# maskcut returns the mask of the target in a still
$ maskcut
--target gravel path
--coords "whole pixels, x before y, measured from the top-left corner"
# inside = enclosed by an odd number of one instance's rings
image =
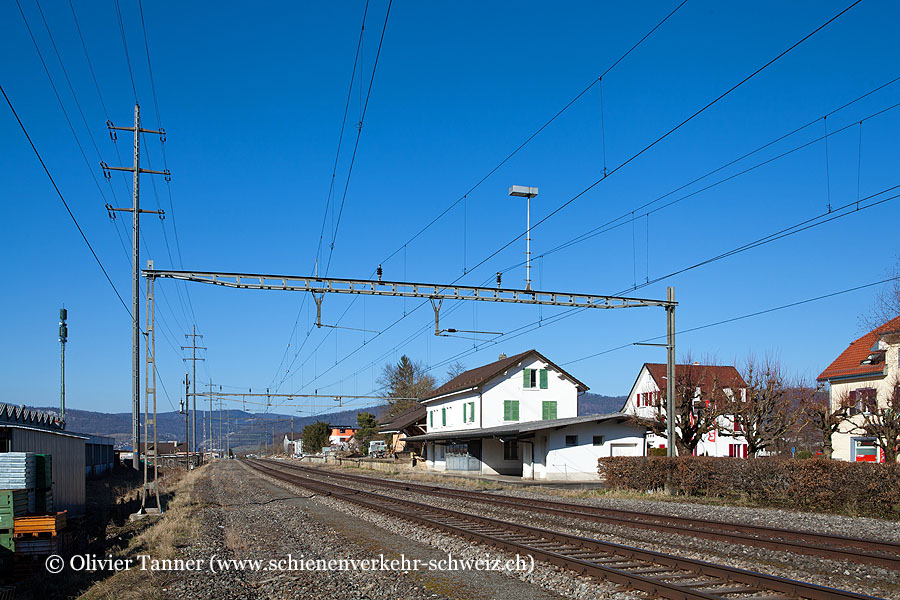
[[[382,552],[387,560],[404,556],[425,561],[447,559],[446,551],[432,546],[429,534],[414,529],[403,532],[378,528],[364,515],[355,515],[335,500],[313,496],[309,491],[271,483],[237,461],[220,461],[209,466],[206,475],[196,486],[202,505],[193,517],[199,521],[199,534],[190,546],[181,549],[182,558],[202,560],[206,565],[212,556],[223,559],[258,560],[266,567],[271,559],[317,560],[322,559],[377,559]],[[561,598],[558,587],[543,588],[497,572],[453,571],[348,570],[329,571],[258,569],[245,567],[212,573],[207,569],[174,573],[163,592],[172,598],[252,598],[433,599],[454,598],[467,599],[514,598],[522,600]],[[627,599],[636,595],[590,595],[594,598]]]

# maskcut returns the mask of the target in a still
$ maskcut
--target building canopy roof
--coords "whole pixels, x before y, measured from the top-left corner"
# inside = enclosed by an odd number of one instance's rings
[[[444,384],[423,400],[425,401],[459,391],[482,386],[505,371],[515,366],[526,358],[533,355],[538,357],[559,372],[572,380],[581,391],[587,391],[588,387],[534,349],[526,351],[464,372]]]
[[[512,439],[525,437],[529,437],[537,431],[562,428],[567,426],[588,423],[598,423],[615,420],[619,422],[633,421],[633,416],[619,412],[615,413],[588,415],[548,420],[539,420],[507,424],[495,427],[436,432],[404,438],[408,442],[450,441],[457,440],[461,441],[484,438],[507,437]]]
[[[887,334],[896,333],[900,328],[900,315],[867,333],[854,341],[817,377],[818,382],[847,377],[879,376],[884,374],[884,365],[883,356],[874,356],[880,354],[874,349],[881,337]]]
[[[379,426],[379,433],[388,433],[399,432],[408,427],[421,421],[424,426],[427,411],[424,405],[417,402],[407,409],[393,416],[387,421]]]

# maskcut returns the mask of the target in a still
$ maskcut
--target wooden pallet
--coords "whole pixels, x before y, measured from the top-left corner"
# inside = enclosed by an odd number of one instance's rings
[[[54,514],[33,516],[19,517],[14,518],[14,530],[16,535],[30,533],[52,532],[53,534],[65,528],[66,522],[66,511],[62,511]]]

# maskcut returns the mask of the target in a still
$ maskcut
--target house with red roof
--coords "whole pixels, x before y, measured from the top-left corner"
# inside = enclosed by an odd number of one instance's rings
[[[828,384],[831,409],[836,411],[841,405],[848,406],[849,418],[832,437],[833,458],[847,461],[884,462],[883,452],[876,446],[873,438],[865,436],[859,429],[865,418],[875,407],[884,406],[900,380],[900,315],[853,341],[817,378],[820,383]]]
[[[653,421],[661,411],[665,412],[666,402],[666,365],[657,363],[644,363],[628,395],[622,412]],[[709,397],[713,388],[720,389],[729,396],[735,393],[746,394],[746,384],[734,366],[718,365],[702,365],[695,362],[691,364],[677,364],[675,368],[676,380],[683,378],[686,373],[690,374],[690,379],[698,383],[694,402],[698,404]],[[748,445],[739,431],[735,431],[734,420],[723,416],[718,419],[719,429],[708,432],[695,450],[696,455],[705,456],[746,458],[748,454]],[[648,433],[646,439],[647,449],[667,449],[667,441],[665,437]]]

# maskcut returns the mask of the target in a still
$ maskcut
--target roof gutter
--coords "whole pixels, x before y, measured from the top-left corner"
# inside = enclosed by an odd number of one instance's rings
[[[454,396],[460,394],[471,392],[479,389],[479,386],[473,386],[473,387],[457,390],[440,395],[425,399],[421,400],[420,403],[424,405],[432,402],[449,398]]]

